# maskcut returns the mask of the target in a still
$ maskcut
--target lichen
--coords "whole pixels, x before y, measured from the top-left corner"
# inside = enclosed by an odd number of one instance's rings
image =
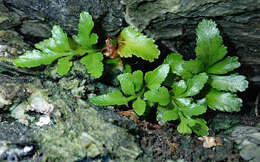
[[[78,98],[78,106],[74,113],[70,113],[65,121],[61,121],[54,125],[43,130],[38,131],[38,138],[36,139],[39,143],[40,148],[43,153],[45,160],[52,161],[73,161],[82,159],[85,157],[89,157],[104,156],[108,154],[121,161],[126,161],[135,159],[142,152],[138,146],[134,141],[136,140],[132,135],[128,134],[126,129],[116,126],[105,121],[100,117],[98,113],[94,108],[90,107],[84,102]]]

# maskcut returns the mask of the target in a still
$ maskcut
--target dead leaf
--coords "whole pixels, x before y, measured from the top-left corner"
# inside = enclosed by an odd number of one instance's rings
[[[121,115],[122,115],[132,120],[136,123],[138,122],[138,118],[137,114],[133,111],[135,110],[128,110],[126,111],[122,111],[117,113]]]
[[[102,50],[103,54],[107,57],[111,58],[115,58],[119,57],[118,53],[117,52],[117,43],[114,43],[113,45],[112,40],[111,38],[107,38],[105,42],[106,42],[106,48]]]
[[[206,148],[211,148],[217,146],[222,146],[223,144],[223,140],[219,137],[212,137],[205,136],[201,137],[198,137],[198,141],[199,140],[203,142],[203,147]]]
[[[178,146],[179,147],[177,143],[174,142],[176,142],[176,138],[177,137],[173,136],[173,142],[170,142],[167,138],[167,144],[169,145],[170,149],[172,155],[175,155],[177,150],[178,150]]]

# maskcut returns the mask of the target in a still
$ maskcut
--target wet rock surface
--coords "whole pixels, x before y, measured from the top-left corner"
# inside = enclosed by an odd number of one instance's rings
[[[233,131],[231,136],[232,136],[234,140],[238,145],[239,153],[241,157],[245,160],[252,162],[256,162],[260,161],[260,146],[259,148],[260,142],[260,127],[241,126],[237,126]]]

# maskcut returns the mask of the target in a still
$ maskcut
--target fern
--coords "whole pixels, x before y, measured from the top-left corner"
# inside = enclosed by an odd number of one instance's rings
[[[35,45],[35,50],[27,52],[15,60],[13,61],[14,65],[22,67],[36,67],[42,65],[46,65],[50,64],[56,60],[58,60],[57,70],[60,75],[64,75],[64,74],[68,73],[72,65],[71,59],[72,60],[74,56],[82,56],[81,63],[85,64],[88,71],[93,77],[98,78],[102,75],[103,67],[103,62],[102,64],[103,57],[102,53],[98,52],[93,46],[97,43],[98,37],[96,34],[91,33],[94,25],[91,15],[87,12],[82,12],[80,15],[78,30],[79,30],[78,35],[73,36],[73,38],[68,38],[67,34],[57,25],[53,26],[52,31],[52,37],[36,44]]]
[[[167,121],[180,120],[177,130],[181,133],[190,133],[195,132],[197,135],[204,136],[208,135],[208,128],[205,120],[196,116],[206,113],[208,107],[214,110],[226,111],[230,112],[239,111],[242,104],[242,100],[236,96],[235,92],[239,91],[242,92],[249,86],[244,76],[236,74],[229,73],[240,66],[237,57],[225,57],[227,52],[226,47],[221,43],[223,42],[215,23],[210,20],[204,20],[198,25],[197,32],[197,44],[196,51],[197,59],[186,61],[182,59],[182,55],[177,53],[173,53],[167,56],[162,65],[144,75],[141,71],[136,71],[132,73],[125,73],[118,76],[123,94],[117,91],[107,94],[91,98],[90,101],[95,104],[104,106],[109,105],[123,105],[132,102],[132,107],[138,115],[143,115],[148,110],[147,107],[157,107],[157,120],[163,123]]]

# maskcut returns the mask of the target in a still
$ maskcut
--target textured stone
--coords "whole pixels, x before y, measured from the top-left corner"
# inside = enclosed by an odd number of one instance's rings
[[[121,128],[103,120],[103,117],[93,108],[87,105],[79,99],[78,102],[79,106],[74,113],[68,114],[68,118],[64,121],[58,123],[52,127],[47,128],[49,129],[38,131],[39,135],[37,140],[40,144],[41,150],[46,158],[52,161],[58,160],[67,161],[72,161],[77,160],[86,156],[88,157],[105,156],[106,154],[113,155],[115,159],[122,161],[133,161],[142,152],[137,143],[135,143],[135,137],[128,133],[128,129]],[[66,136],[63,134],[66,133]]]
[[[51,35],[51,26],[48,24],[43,22],[35,21],[23,21],[23,25],[22,23],[20,30],[22,34],[27,36],[28,37],[33,36],[31,37],[42,38],[49,38]]]
[[[95,29],[99,32],[105,30],[107,35],[114,35],[120,31],[123,25],[123,11],[124,7],[120,4],[120,0],[114,0],[112,1],[108,0],[104,1],[90,0],[61,0],[57,1],[49,0],[25,0],[21,1],[11,0],[3,0],[8,8],[15,8],[25,13],[25,17],[30,20],[38,20],[47,22],[50,24],[59,24],[68,31],[73,32],[77,31],[77,25],[80,11],[88,11],[93,17],[95,21]]]
[[[3,2],[4,1],[0,0],[0,29],[6,29],[17,26],[18,25],[21,23],[21,17],[18,13],[14,12],[10,12],[3,4]]]
[[[259,162],[260,160],[260,146],[259,148],[260,140],[260,129],[259,127],[241,126],[240,126],[235,128],[231,135],[236,143],[238,144],[238,148],[240,149],[240,156],[245,160],[252,162]]]

